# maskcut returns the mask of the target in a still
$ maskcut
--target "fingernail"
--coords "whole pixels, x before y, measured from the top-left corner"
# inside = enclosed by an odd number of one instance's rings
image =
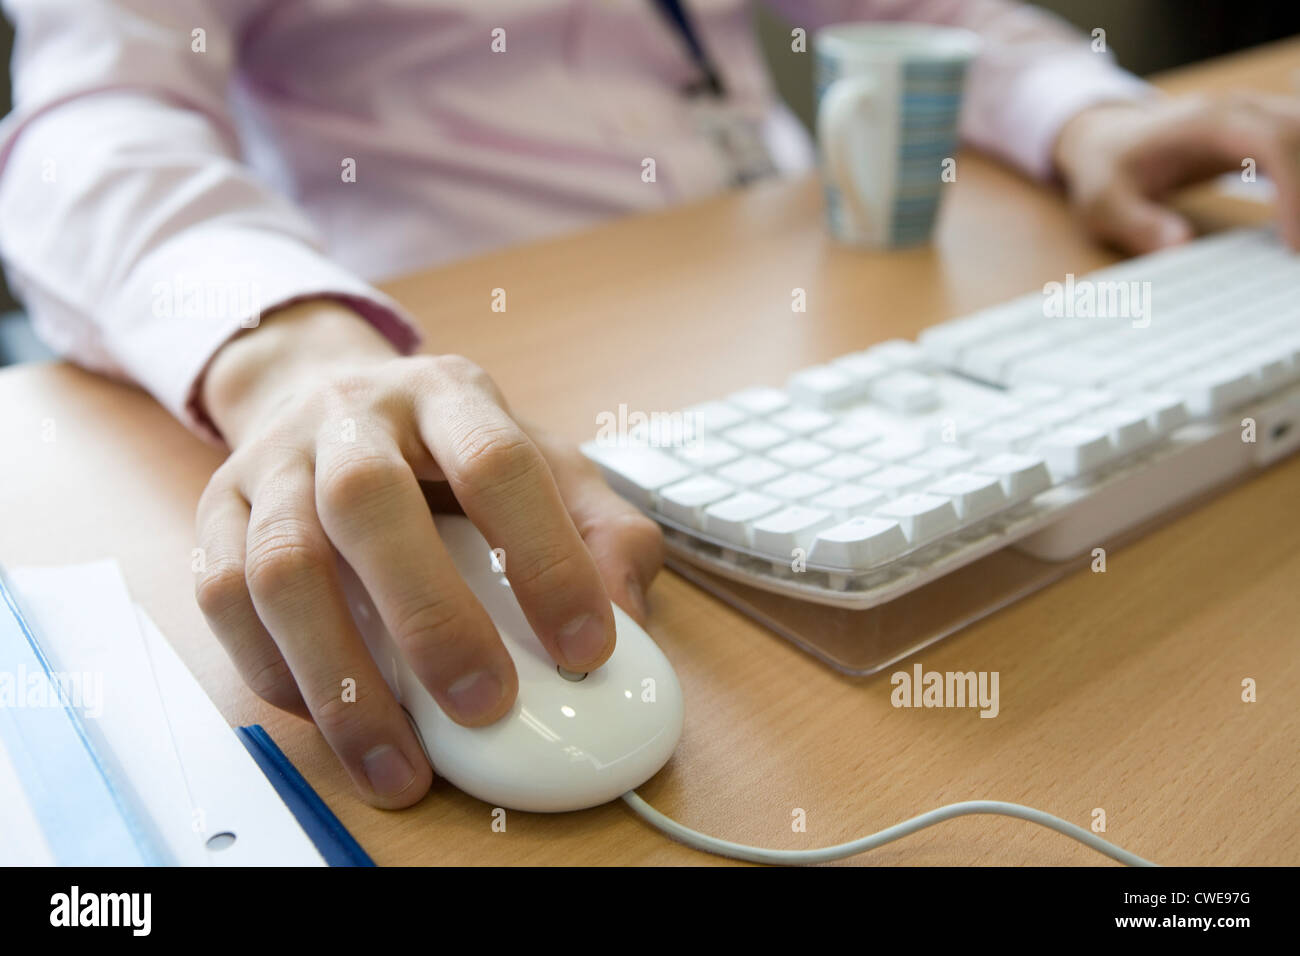
[[[458,716],[465,720],[474,720],[493,712],[498,705],[504,690],[504,684],[488,670],[478,670],[459,678],[447,688],[447,695]]]
[[[589,614],[583,614],[571,621],[562,630],[558,641],[560,648],[567,662],[572,665],[583,665],[594,661],[601,656],[608,642],[607,636],[603,622],[599,617]]]
[[[635,575],[629,575],[626,580],[626,592],[629,602],[632,606],[629,611],[639,622],[644,623],[649,614],[644,593],[640,583]]]
[[[1165,219],[1160,228],[1160,239],[1163,245],[1172,245],[1186,240],[1189,236],[1187,228],[1181,221],[1173,219]]]
[[[381,745],[368,752],[363,758],[363,769],[372,789],[381,796],[393,796],[404,790],[414,779],[415,771],[400,750],[390,745]]]

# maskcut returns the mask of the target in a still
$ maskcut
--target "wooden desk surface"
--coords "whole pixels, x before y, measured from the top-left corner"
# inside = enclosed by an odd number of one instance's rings
[[[1001,716],[985,721],[969,710],[894,710],[887,677],[844,679],[666,571],[651,591],[651,631],[678,670],[688,705],[684,738],[667,767],[640,791],[652,804],[686,824],[721,837],[773,847],[804,848],[847,840],[945,803],[979,797],[1023,802],[1088,826],[1093,808],[1105,808],[1110,840],[1166,864],[1294,864],[1300,861],[1300,654],[1296,654],[1300,609],[1300,459],[1293,459],[1115,555],[1106,575],[1077,574],[920,655],[926,669],[1001,672]],[[789,371],[941,320],[1110,261],[1072,225],[1059,198],[974,155],[963,155],[934,248],[881,255],[839,249],[823,236],[818,192],[811,181],[778,184],[421,274],[388,287],[423,320],[430,349],[465,353],[492,371],[516,407],[579,441],[595,432],[595,413],[607,409],[669,410],[755,382],[781,382]],[[270,708],[245,689],[193,603],[190,564],[194,503],[219,459],[141,393],[60,364],[0,373],[0,561],[17,565],[117,557],[132,588],[231,723],[262,722],[335,812],[380,863],[695,864],[713,861],[662,838],[619,804],[561,816],[510,814],[506,834],[491,832],[490,808],[441,783],[413,810],[386,813],[361,804],[314,727]],[[1056,834],[1013,820],[965,817],[852,861],[879,864],[1099,864],[1103,858]],[[1300,41],[1188,69],[1162,80],[1172,90],[1253,87],[1292,92]],[[1219,222],[1237,221],[1239,211],[1211,202],[1199,214]],[[507,289],[508,313],[489,311],[491,289]],[[1245,676],[1259,681],[1258,704],[1239,699]],[[807,289],[808,313],[790,312],[794,288]],[[807,811],[807,833],[791,832],[792,809]],[[57,440],[41,441],[50,421]]]

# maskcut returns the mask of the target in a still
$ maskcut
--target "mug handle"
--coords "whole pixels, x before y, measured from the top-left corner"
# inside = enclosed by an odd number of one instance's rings
[[[851,216],[856,222],[856,231],[865,232],[869,225],[869,213],[852,175],[853,165],[848,134],[850,123],[872,114],[878,88],[877,83],[868,76],[850,76],[834,80],[822,95],[817,114],[817,135],[825,157],[827,177],[838,190]]]

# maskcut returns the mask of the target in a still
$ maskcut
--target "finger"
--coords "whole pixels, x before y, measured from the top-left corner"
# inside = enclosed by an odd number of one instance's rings
[[[274,706],[308,719],[310,714],[282,654],[257,615],[245,579],[245,544],[250,514],[248,504],[235,487],[211,485],[200,500],[196,518],[203,565],[196,583],[196,599],[209,624],[248,687],[261,698]]]
[[[1287,244],[1300,250],[1300,125],[1290,110],[1282,111],[1275,105],[1262,107],[1256,100],[1252,99],[1227,108],[1198,112],[1190,119],[1173,127],[1162,142],[1167,148],[1161,152],[1197,154],[1205,161],[1217,162],[1220,169],[1241,171],[1243,160],[1256,159],[1259,170],[1272,177],[1276,187],[1279,230]]]
[[[494,387],[482,372],[466,360],[444,356],[415,403],[414,413],[422,439],[441,468],[464,511],[493,547],[504,548],[509,582],[531,626],[552,657],[569,670],[588,671],[605,662],[613,650],[615,635],[611,604],[593,560],[567,511],[545,460],[530,439],[508,414]]]
[[[1261,99],[1259,103],[1258,118],[1254,123],[1261,153],[1259,166],[1273,181],[1277,191],[1278,225],[1283,238],[1292,249],[1300,251],[1300,105],[1278,97]]]
[[[527,427],[528,431],[549,463],[565,506],[595,561],[610,598],[641,624],[645,624],[648,614],[645,594],[663,563],[663,537],[659,526],[610,488],[593,463],[572,446],[557,440],[535,428]]]
[[[491,723],[505,714],[513,703],[518,684],[515,668],[488,615],[459,574],[436,532],[434,522],[416,479],[390,435],[378,424],[358,428],[358,439],[346,444],[323,434],[317,450],[316,491],[322,524],[331,541],[358,575],[411,669],[452,719],[470,726]]]
[[[362,797],[378,807],[395,808],[408,806],[420,799],[429,787],[433,774],[406,717],[387,686],[354,625],[338,581],[337,560],[315,513],[312,474],[305,462],[269,473],[255,489],[243,489],[252,502],[246,549],[246,576],[255,608],[288,663],[317,726],[348,771]]]
[[[1300,97],[1264,92],[1251,91],[1243,95],[1249,107],[1300,123]]]
[[[1085,222],[1094,234],[1128,252],[1139,255],[1190,240],[1194,235],[1194,229],[1188,221],[1176,212],[1152,200],[1126,181],[1121,180],[1113,183],[1083,210]]]

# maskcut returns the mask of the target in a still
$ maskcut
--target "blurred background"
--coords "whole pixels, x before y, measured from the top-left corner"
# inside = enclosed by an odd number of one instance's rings
[[[1247,0],[1033,0],[1033,4],[1059,14],[1086,34],[1099,27],[1106,31],[1107,45],[1124,67],[1140,76],[1300,33],[1300,2],[1275,0],[1254,3]],[[811,57],[789,57],[789,24],[770,11],[761,0],[755,4],[756,26],[780,93],[805,123],[810,123],[812,115]],[[37,358],[47,354],[35,337],[0,279],[0,363]],[[0,78],[0,108],[9,111],[9,76],[7,66],[13,39],[10,25],[0,16],[0,52],[6,66]]]
[[[1029,4],[1055,13],[1086,34],[1099,27],[1106,31],[1107,47],[1124,68],[1141,76],[1300,33],[1300,4],[1292,0],[1054,0],[1029,0]],[[789,25],[758,0],[755,11],[759,34],[781,94],[806,124],[812,117],[811,58],[793,58],[784,54],[789,48]]]

